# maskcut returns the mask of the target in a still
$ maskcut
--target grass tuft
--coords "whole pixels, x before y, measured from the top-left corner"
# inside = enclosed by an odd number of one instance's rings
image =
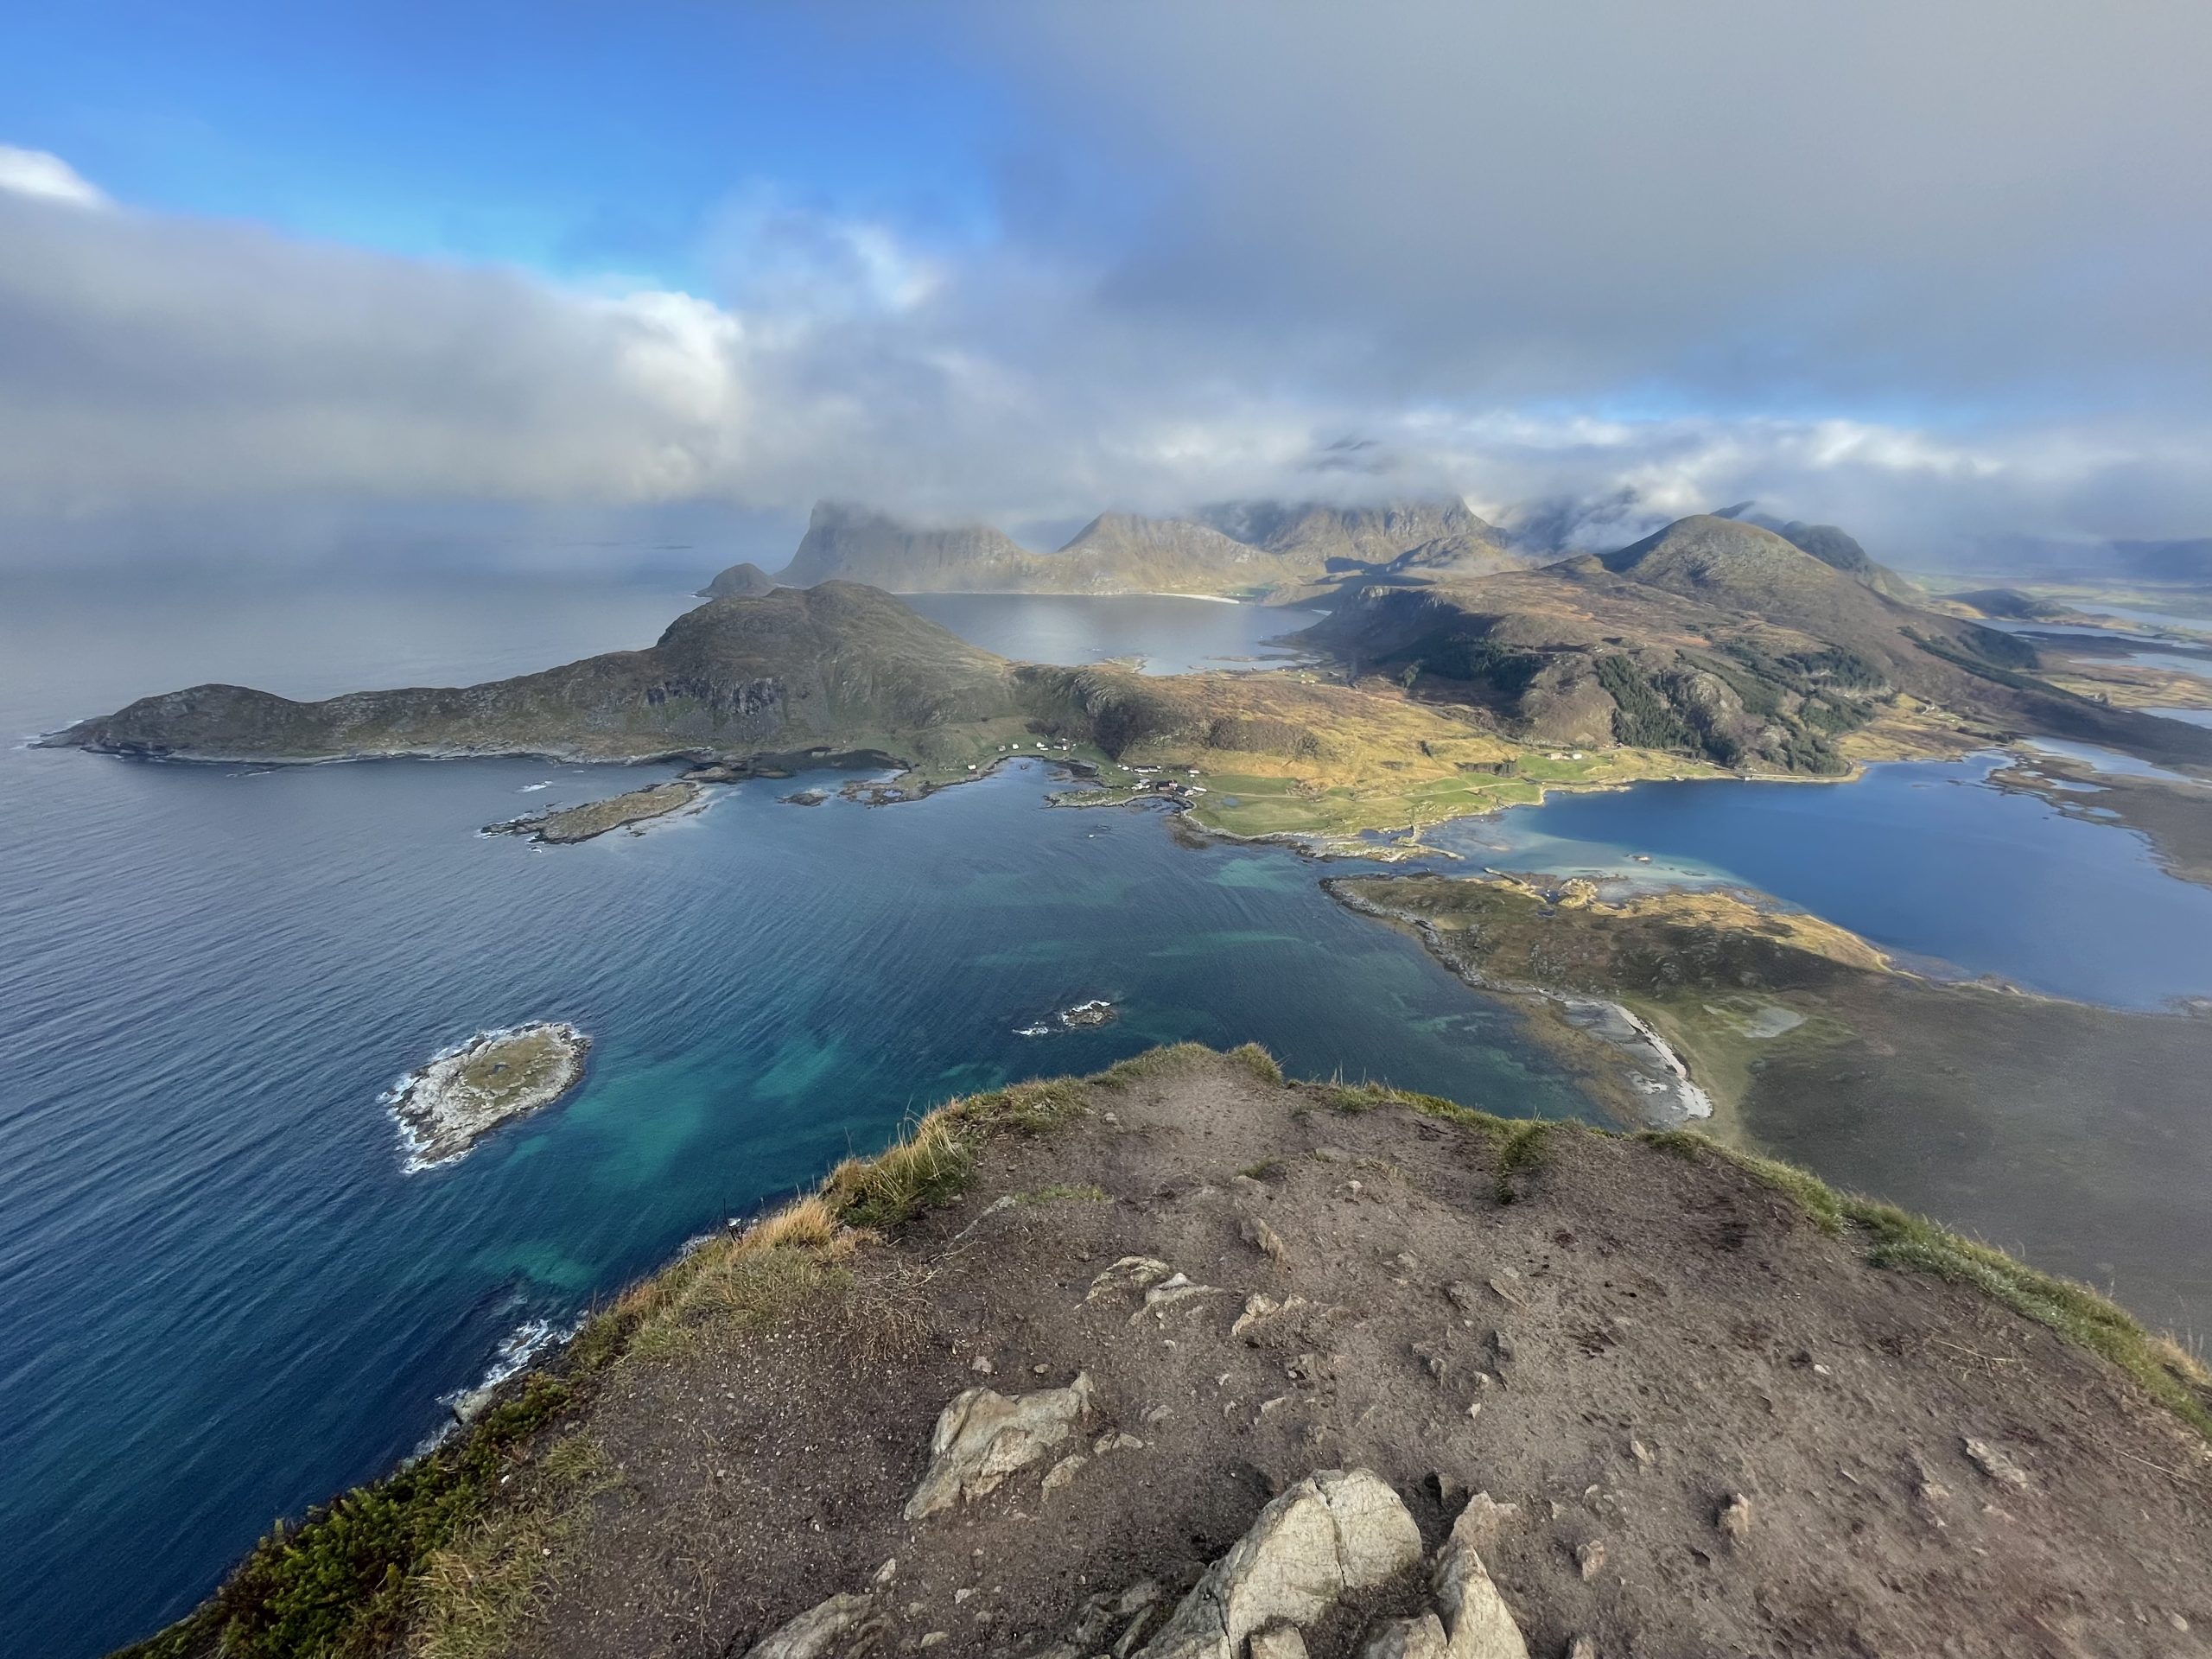
[[[997,1093],[960,1103],[956,1109],[963,1121],[1004,1123],[1029,1133],[1043,1131],[1077,1115],[1086,1108],[1084,1085],[1076,1079],[1064,1077],[1013,1084]]]
[[[603,1448],[587,1434],[573,1433],[554,1442],[537,1460],[532,1473],[531,1503],[481,1520],[429,1557],[413,1586],[420,1608],[408,1649],[417,1659],[493,1659],[510,1649],[518,1627],[536,1606],[547,1559],[563,1554],[572,1546],[591,1497],[613,1485],[614,1480]]]
[[[1521,1194],[1516,1178],[1541,1168],[1545,1160],[1546,1144],[1554,1125],[1544,1120],[1530,1120],[1515,1123],[1504,1135],[1499,1145],[1496,1195],[1500,1204],[1517,1203]]]
[[[1216,1051],[1197,1042],[1184,1042],[1155,1048],[1119,1061],[1089,1080],[1105,1086],[1121,1086],[1142,1080],[1184,1076],[1219,1058]]]
[[[973,1174],[975,1156],[956,1131],[952,1108],[941,1108],[922,1118],[906,1135],[879,1156],[868,1160],[847,1160],[833,1171],[823,1189],[827,1205],[844,1224],[859,1227],[882,1228],[898,1225],[927,1208],[947,1201],[964,1189]]]
[[[1263,1084],[1272,1086],[1280,1086],[1286,1081],[1281,1065],[1268,1051],[1255,1042],[1247,1042],[1228,1052],[1227,1058],[1244,1067]]]

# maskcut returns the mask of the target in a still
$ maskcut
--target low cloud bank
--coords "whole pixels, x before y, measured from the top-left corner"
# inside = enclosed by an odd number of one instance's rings
[[[1751,497],[1787,515],[1841,523],[1894,563],[1937,568],[2024,536],[2068,544],[2196,535],[2212,526],[2211,417],[2180,408],[1922,422],[1728,411],[1745,400],[1714,394],[1715,412],[1611,413],[1631,401],[1472,369],[1497,344],[1484,330],[1442,330],[1436,352],[1463,359],[1456,376],[1393,371],[1391,325],[1258,332],[1220,326],[1214,300],[1236,287],[1226,274],[1178,288],[1142,277],[1147,236],[1083,256],[1018,219],[993,239],[931,247],[883,225],[787,207],[769,192],[739,199],[718,223],[715,292],[563,285],[521,270],[396,257],[119,205],[60,157],[0,148],[0,562],[21,566],[156,557],[314,558],[369,548],[409,548],[423,557],[575,564],[705,547],[775,565],[810,501],[858,499],[923,518],[1064,526],[1105,506],[1172,512],[1222,499],[1455,493],[1539,545],[1611,547],[1677,515]],[[1326,284],[1287,300],[1270,276],[1258,299],[1322,316]]]

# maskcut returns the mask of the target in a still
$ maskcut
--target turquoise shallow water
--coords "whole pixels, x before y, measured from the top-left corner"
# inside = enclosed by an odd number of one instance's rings
[[[621,785],[621,776],[529,762],[392,763],[281,770],[135,765],[54,751],[0,753],[0,1535],[10,1541],[0,1612],[10,1654],[91,1654],[188,1605],[271,1519],[389,1465],[438,1426],[442,1395],[480,1376],[518,1326],[566,1319],[705,1230],[803,1184],[939,1100],[1021,1076],[1091,1070],[1158,1042],[1261,1040],[1301,1073],[1376,1077],[1512,1111],[1574,1112],[1580,1100],[1520,1045],[1513,1015],[1473,999],[1418,951],[1325,900],[1308,865],[1284,850],[1193,852],[1173,845],[1154,812],[1050,810],[1036,763],[909,806],[779,805],[768,782],[721,791],[705,816],[566,849],[476,835],[482,823]],[[458,585],[416,595],[11,594],[0,715],[26,732],[154,690],[219,675],[299,694],[500,672],[650,639],[684,601],[667,589],[477,589]],[[409,1177],[378,1095],[397,1075],[476,1028],[557,1016],[596,1036],[582,1093],[446,1170]],[[1093,995],[1123,1006],[1118,1025],[1037,1040],[1014,1030]]]
[[[0,1620],[10,1653],[87,1655],[143,1631],[202,1592],[269,1521],[389,1465],[439,1424],[442,1396],[480,1377],[519,1328],[563,1321],[702,1231],[801,1185],[940,1098],[1020,1076],[1088,1070],[1161,1040],[1263,1041],[1295,1072],[1380,1077],[1507,1112],[1573,1113],[1580,1099],[1522,1040],[1516,1017],[1469,994],[1399,936],[1345,914],[1317,891],[1318,868],[1281,850],[1179,848],[1150,811],[1052,811],[1038,765],[898,808],[780,806],[766,784],[721,791],[704,816],[566,849],[475,836],[477,825],[630,780],[537,763],[385,764],[277,771],[148,766],[15,748],[0,760]],[[1487,861],[1746,879],[1904,948],[2075,994],[2141,1005],[2212,987],[2212,895],[2162,877],[2133,836],[1985,788],[1967,767],[1885,769],[1850,789],[1699,784],[1572,798],[1450,832]],[[193,680],[229,677],[295,694],[482,677],[649,640],[687,601],[677,585],[448,583],[397,591],[13,588],[0,595],[0,721],[24,733]],[[379,1091],[435,1048],[483,1027],[544,1016],[575,1019],[598,1039],[580,1094],[444,1171],[406,1177]],[[985,645],[1076,661],[1147,646],[1156,667],[1247,656],[1272,617],[1190,601],[1050,601],[1027,634],[1019,604],[950,608]],[[1123,1005],[1117,1026],[1034,1040],[1015,1028],[1091,995]]]

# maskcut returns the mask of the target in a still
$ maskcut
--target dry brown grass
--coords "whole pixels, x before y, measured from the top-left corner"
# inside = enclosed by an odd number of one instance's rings
[[[406,1646],[412,1659],[491,1659],[506,1651],[518,1626],[535,1606],[544,1570],[574,1543],[590,1498],[613,1483],[603,1449],[586,1433],[575,1433],[556,1442],[540,1456],[530,1474],[530,1502],[496,1512],[428,1559],[415,1580],[419,1616]]]

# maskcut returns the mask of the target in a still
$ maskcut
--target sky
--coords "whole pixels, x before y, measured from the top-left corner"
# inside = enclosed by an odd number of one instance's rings
[[[2212,10],[2199,0],[1102,0],[797,3],[141,5],[13,8],[0,63],[0,564],[417,557],[560,565],[785,556],[813,499],[850,498],[929,519],[987,518],[1046,543],[1102,508],[1173,512],[1226,499],[1457,493],[1487,516],[1599,547],[1724,502],[1844,524],[1897,563],[1955,569],[1995,549],[2212,535]]]

